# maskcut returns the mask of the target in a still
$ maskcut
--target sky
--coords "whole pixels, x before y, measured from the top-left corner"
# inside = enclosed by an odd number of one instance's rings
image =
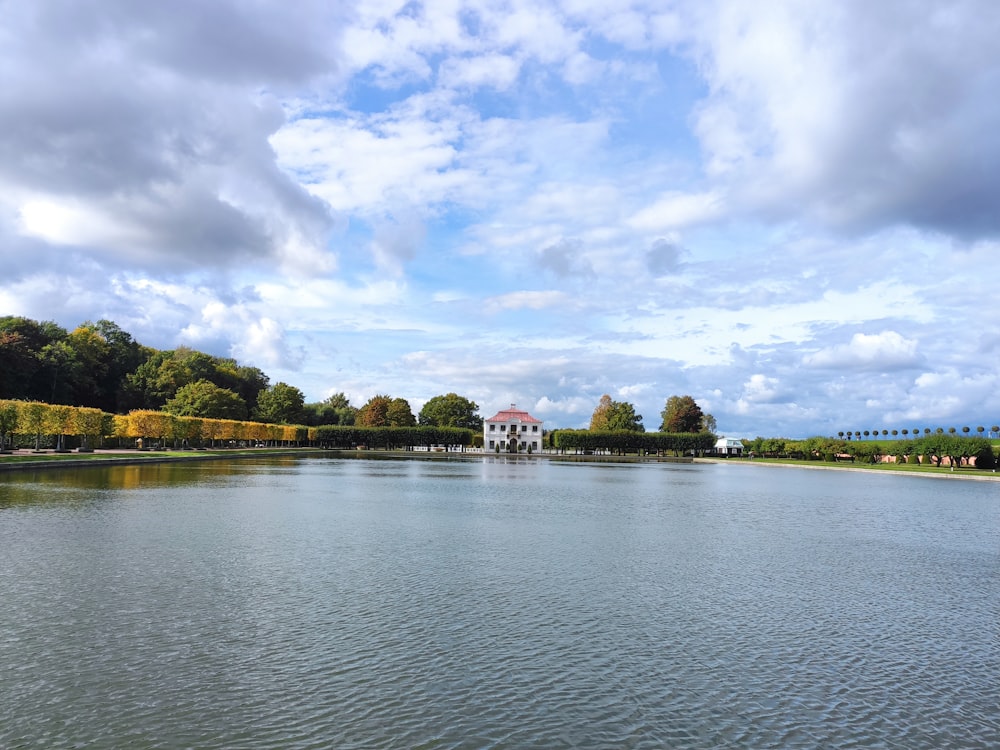
[[[283,0],[0,0],[0,313],[75,325],[107,317],[147,345],[164,350],[184,345],[258,367],[316,401],[343,390],[357,407],[377,393],[408,399],[415,413],[432,396],[455,392],[476,402],[485,418],[514,403],[554,427],[585,427],[602,394],[634,404],[648,430],[658,429],[667,397],[690,394],[728,436],[807,437],[851,430],[991,426],[1000,420],[1000,314],[993,307],[1000,264],[1000,7],[994,0],[771,0],[765,4],[734,0],[437,0],[433,2]]]

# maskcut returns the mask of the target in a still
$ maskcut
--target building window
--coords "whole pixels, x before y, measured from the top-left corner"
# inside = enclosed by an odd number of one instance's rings
[[[533,425],[532,428],[532,432],[538,433],[538,427],[537,425]]]
[[[490,449],[494,449],[495,447],[495,442],[494,440],[490,440],[489,443],[489,447]]]
[[[493,432],[495,429],[496,425],[494,424],[490,424],[489,427],[489,431]]]
[[[506,425],[501,425],[500,429],[501,429],[502,433],[504,431],[506,431]]]

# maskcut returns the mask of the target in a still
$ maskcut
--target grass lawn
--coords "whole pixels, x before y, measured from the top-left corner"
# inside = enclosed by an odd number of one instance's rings
[[[844,461],[834,462],[787,459],[758,458],[751,459],[724,459],[731,462],[776,465],[811,468],[846,469],[888,473],[908,473],[977,476],[995,478],[1000,478],[994,470],[963,467],[953,470],[948,466],[937,467],[932,465],[916,464],[873,464],[857,461],[853,463]]]

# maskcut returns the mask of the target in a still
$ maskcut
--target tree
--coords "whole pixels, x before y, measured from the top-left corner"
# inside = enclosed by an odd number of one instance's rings
[[[693,398],[689,395],[681,396],[674,396],[668,398],[664,408],[661,412],[662,421],[660,431],[671,433],[694,433],[701,430],[704,414]]]
[[[45,395],[45,401],[51,404],[67,404],[73,401],[74,393],[74,383],[80,372],[80,364],[73,348],[64,340],[58,340],[45,345],[37,354],[50,387]]]
[[[713,415],[704,413],[700,430],[702,432],[715,433],[717,430],[717,422]]]
[[[89,451],[88,440],[95,441],[101,436],[104,424],[105,413],[99,409],[91,407],[77,407],[74,423],[77,434],[81,436],[81,444],[80,448],[81,452]]]
[[[40,450],[41,437],[45,427],[48,409],[48,405],[41,402],[18,402],[18,430],[24,434],[33,434],[35,438],[35,452]]]
[[[18,423],[18,406],[17,402],[3,399],[0,403],[0,451],[4,451],[9,443],[10,437],[17,427]]]
[[[102,401],[101,389],[108,371],[108,363],[110,352],[110,345],[94,328],[81,325],[68,334],[66,343],[72,350],[79,369],[74,375],[73,390],[73,401],[74,405],[100,408]]]
[[[110,320],[102,319],[95,323],[85,322],[77,330],[85,329],[93,331],[97,335],[107,344],[106,369],[97,376],[97,402],[92,405],[107,411],[125,411],[134,406],[127,384],[127,376],[131,373],[149,357],[153,350],[141,345],[133,339],[131,335]]]
[[[343,392],[337,392],[321,402],[305,404],[305,423],[312,426],[329,425],[342,425],[346,426],[353,425],[358,410],[350,404],[349,400]]]
[[[479,407],[475,402],[453,393],[432,397],[423,407],[418,416],[418,423],[423,426],[453,427],[464,428],[479,431],[483,430],[483,419],[477,414]]]
[[[417,423],[410,406],[407,400],[402,398],[395,398],[390,403],[387,410],[387,417],[389,422],[389,426],[396,427],[404,427],[415,426]]]
[[[75,408],[67,405],[48,405],[45,424],[48,433],[57,436],[56,452],[65,452],[64,437],[68,434],[72,434],[75,430]]]
[[[181,387],[173,398],[167,401],[163,408],[166,412],[179,416],[219,419],[245,419],[247,415],[247,406],[241,397],[231,390],[222,388],[207,380],[203,379]]]
[[[248,412],[252,413],[256,407],[259,394],[269,386],[269,379],[262,371],[255,367],[241,366],[235,360],[227,358],[213,358],[214,372],[208,379],[219,386],[233,391],[239,395],[247,406]]]
[[[256,418],[263,422],[287,424],[300,424],[304,418],[304,396],[301,390],[285,383],[280,382],[259,394],[255,414]]]
[[[594,431],[607,431],[618,430],[644,432],[641,415],[637,415],[633,404],[626,402],[620,402],[612,400],[609,394],[603,394],[592,416],[589,430]]]
[[[374,396],[359,409],[356,416],[355,425],[362,427],[389,427],[388,411],[392,398],[387,395],[383,395],[379,394]]]
[[[65,340],[67,332],[52,321],[40,322],[23,317],[8,316],[0,318],[0,397],[36,400],[44,402],[52,400],[52,366],[57,358],[61,358],[64,352],[50,350],[44,357],[42,353],[48,346]]]

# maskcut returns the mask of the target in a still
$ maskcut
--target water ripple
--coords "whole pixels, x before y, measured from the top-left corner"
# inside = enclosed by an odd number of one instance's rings
[[[604,467],[516,464],[316,461],[200,473],[194,468],[144,487],[62,487],[57,500],[48,495],[0,507],[0,603],[0,746],[7,748],[494,748],[992,748],[1000,746],[1000,661],[996,624],[1000,618],[1000,527],[993,488],[955,487],[947,499],[918,483],[871,487],[867,477],[833,477],[818,486],[812,473],[768,473],[767,482],[719,467]]]

